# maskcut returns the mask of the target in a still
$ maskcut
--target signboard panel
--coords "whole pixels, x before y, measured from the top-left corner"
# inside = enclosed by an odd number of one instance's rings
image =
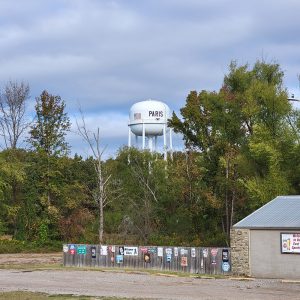
[[[157,253],[158,257],[163,257],[163,248],[162,247],[158,247],[157,249]]]
[[[139,255],[138,254],[138,247],[128,247],[124,246],[124,255],[135,256]]]
[[[300,254],[300,233],[281,233],[281,253],[286,254]]]
[[[82,254],[86,255],[86,246],[84,245],[78,245],[77,248],[77,254]]]

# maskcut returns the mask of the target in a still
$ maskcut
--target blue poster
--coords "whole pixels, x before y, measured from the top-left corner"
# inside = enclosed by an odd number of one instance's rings
[[[222,269],[224,272],[228,272],[230,269],[230,264],[227,262],[223,262],[222,265]]]
[[[117,255],[116,258],[116,263],[118,264],[123,263],[123,255]]]

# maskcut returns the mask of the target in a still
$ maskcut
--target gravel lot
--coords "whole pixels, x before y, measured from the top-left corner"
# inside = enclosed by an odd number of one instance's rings
[[[151,275],[146,273],[114,271],[80,271],[71,269],[55,270],[36,270],[28,268],[23,270],[4,269],[0,270],[0,291],[24,291],[43,292],[51,294],[66,294],[100,296],[108,296],[131,297],[154,299],[262,299],[266,300],[273,299],[300,299],[300,283],[284,283],[280,280],[275,280],[257,279],[253,280],[211,279],[202,279],[186,277],[171,277],[155,275]],[[49,261],[41,255],[32,258],[36,263],[41,260],[44,264]],[[4,261],[9,257],[0,255],[0,263],[3,267]],[[55,255],[46,255],[52,261],[56,261]],[[23,264],[25,259],[22,254],[20,258]],[[6,263],[14,264],[14,257],[11,261]]]

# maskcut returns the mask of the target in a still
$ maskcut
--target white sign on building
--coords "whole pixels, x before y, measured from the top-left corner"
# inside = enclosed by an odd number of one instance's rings
[[[281,252],[283,253],[287,253],[300,254],[300,233],[281,233]]]

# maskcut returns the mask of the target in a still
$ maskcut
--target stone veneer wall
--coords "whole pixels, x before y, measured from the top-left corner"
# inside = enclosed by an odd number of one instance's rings
[[[249,248],[250,234],[249,229],[236,229],[232,228],[231,231],[230,237],[231,241],[231,265],[232,273],[238,275],[243,275],[250,276],[250,269],[249,252]]]

